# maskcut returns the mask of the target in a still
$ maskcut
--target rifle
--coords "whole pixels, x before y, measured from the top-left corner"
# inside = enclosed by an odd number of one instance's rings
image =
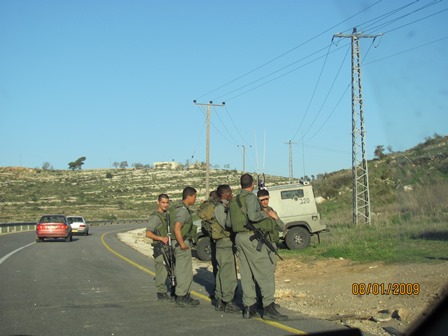
[[[261,251],[262,245],[265,244],[280,260],[284,260],[283,259],[278,253],[277,248],[275,248],[269,240],[269,239],[266,232],[265,234],[261,229],[257,228],[249,221],[248,221],[245,226],[248,229],[254,232],[254,235],[253,235],[249,238],[251,242],[252,241],[257,238],[258,243],[257,247],[257,251]]]
[[[168,244],[164,244],[161,242],[159,242],[160,246],[160,249],[163,256],[164,261],[163,263],[166,269],[167,269],[168,277],[169,277],[172,289],[173,290],[176,285],[175,266],[175,259],[174,250],[172,246],[171,234],[170,227],[170,223],[168,223],[167,228]]]

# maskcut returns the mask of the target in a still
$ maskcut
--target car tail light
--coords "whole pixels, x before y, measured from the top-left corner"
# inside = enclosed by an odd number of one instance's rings
[[[37,224],[37,230],[41,230],[43,226],[39,224],[38,226]]]
[[[80,224],[80,227],[85,227],[85,224]]]
[[[64,229],[67,227],[64,225],[58,225],[58,228],[60,229]]]

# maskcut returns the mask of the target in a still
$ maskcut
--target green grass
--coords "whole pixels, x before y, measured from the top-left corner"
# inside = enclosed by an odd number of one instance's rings
[[[426,224],[422,223],[402,222],[398,223],[384,223],[367,226],[336,225],[328,227],[330,231],[321,234],[321,243],[318,244],[316,238],[309,249],[298,251],[281,250],[286,255],[300,255],[306,258],[342,258],[363,263],[381,261],[386,263],[423,262],[442,260],[448,260],[448,222]]]

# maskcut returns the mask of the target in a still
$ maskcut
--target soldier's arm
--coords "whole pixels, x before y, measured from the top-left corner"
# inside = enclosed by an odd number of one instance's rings
[[[268,218],[268,214],[261,209],[258,199],[255,195],[248,195],[246,198],[246,202],[248,219],[252,222],[259,222],[264,219]]]
[[[154,216],[150,216],[148,227],[146,231],[146,237],[151,239],[154,241],[162,241],[166,245],[168,241],[168,237],[163,237],[158,235],[153,232],[156,231],[157,227],[162,224],[158,218]]]
[[[220,225],[224,228],[225,228],[227,215],[225,212],[225,207],[222,205],[217,205],[214,210],[214,214],[215,218]]]
[[[184,240],[181,233],[182,223],[177,221],[176,221],[174,225],[174,233],[177,241],[181,249],[184,250],[188,249],[188,248],[185,244]]]

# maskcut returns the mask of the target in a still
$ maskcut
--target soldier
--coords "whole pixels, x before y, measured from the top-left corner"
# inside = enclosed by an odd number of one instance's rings
[[[215,306],[215,310],[234,313],[241,311],[238,307],[234,305],[233,301],[237,285],[237,279],[235,257],[233,251],[233,243],[230,237],[230,233],[225,226],[228,209],[228,204],[232,197],[232,191],[229,185],[219,185],[217,189],[217,196],[220,198],[214,210],[214,218],[219,225],[215,231],[213,229],[212,238],[215,242],[216,251],[215,254],[217,269],[215,277],[215,297],[216,301]]]
[[[283,232],[285,228],[285,224],[277,215],[277,219],[274,220],[273,217],[271,220],[276,222],[272,224],[273,229],[269,234],[270,240],[273,244],[275,247],[279,240],[279,232]],[[269,191],[266,189],[261,189],[257,191],[257,198],[258,196],[263,212],[264,210],[267,214],[269,211],[276,211],[271,207],[269,205],[269,199],[270,201]]]
[[[175,274],[177,282],[175,290],[176,298],[176,305],[181,306],[195,306],[199,304],[199,300],[191,298],[190,293],[190,288],[193,280],[192,261],[192,256],[191,252],[192,240],[196,230],[192,220],[192,216],[189,207],[195,204],[197,195],[196,189],[189,187],[185,187],[182,194],[182,201],[178,203],[170,209],[170,224],[175,237],[173,244],[176,262],[175,267]]]
[[[230,217],[227,225],[231,224],[233,230],[236,234],[235,241],[240,268],[242,291],[243,289],[243,302],[245,306],[243,314],[243,318],[250,318],[257,315],[256,306],[257,294],[256,296],[255,282],[259,285],[262,297],[264,310],[262,315],[263,319],[276,320],[286,320],[288,317],[279,313],[276,308],[274,300],[275,286],[275,279],[274,274],[275,268],[273,260],[276,256],[263,244],[260,251],[257,250],[257,241],[252,241],[255,232],[249,230],[245,225],[248,221],[258,228],[262,229],[268,226],[270,221],[265,221],[266,219],[271,218],[277,221],[278,217],[274,211],[263,211],[256,195],[252,192],[254,188],[254,182],[253,177],[249,174],[245,174],[241,176],[240,182],[242,190],[239,194],[231,200],[229,209]]]
[[[153,239],[152,245],[153,247],[153,257],[155,261],[155,282],[157,293],[157,299],[160,301],[172,301],[172,297],[167,294],[167,289],[166,282],[168,273],[164,263],[163,255],[161,250],[162,248],[161,244],[168,244],[168,225],[169,219],[167,210],[169,206],[169,198],[167,194],[159,194],[157,201],[157,207],[155,211],[150,214],[148,226],[146,232],[146,237]]]

